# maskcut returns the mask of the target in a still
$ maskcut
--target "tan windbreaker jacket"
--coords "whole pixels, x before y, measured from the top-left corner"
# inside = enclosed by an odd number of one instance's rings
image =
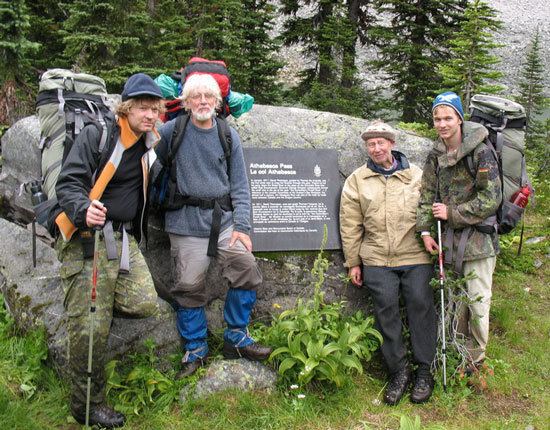
[[[346,268],[359,265],[395,267],[399,266],[430,263],[430,258],[415,231],[416,223],[416,211],[420,194],[422,170],[414,165],[410,165],[403,155],[399,153],[404,169],[396,172],[387,178],[364,165],[354,171],[346,180],[342,192],[340,206],[340,229]]]

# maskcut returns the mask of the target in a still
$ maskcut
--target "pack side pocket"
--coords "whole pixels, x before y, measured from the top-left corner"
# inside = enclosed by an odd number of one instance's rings
[[[515,228],[521,219],[525,210],[521,207],[516,205],[509,201],[504,201],[502,208],[502,217],[499,224],[498,234],[504,234],[508,233]]]

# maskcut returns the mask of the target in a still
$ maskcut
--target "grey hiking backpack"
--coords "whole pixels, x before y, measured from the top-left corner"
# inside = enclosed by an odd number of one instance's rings
[[[485,95],[474,95],[471,100],[469,108],[471,114],[470,121],[480,123],[488,129],[489,135],[486,144],[493,149],[497,157],[502,188],[503,199],[497,213],[498,234],[505,234],[511,231],[521,220],[524,212],[524,208],[513,204],[511,200],[516,192],[527,185],[533,191],[527,175],[525,156],[525,134],[526,116],[524,107],[518,103],[497,96]],[[466,157],[465,162],[470,174],[475,177],[475,168],[472,157]]]
[[[51,209],[56,203],[55,188],[62,164],[81,130],[89,124],[93,124],[101,131],[100,154],[104,148],[111,131],[114,117],[107,99],[107,92],[104,80],[96,76],[83,73],[75,73],[69,70],[61,69],[50,69],[41,76],[36,104],[37,114],[40,124],[41,138],[40,142],[42,190],[47,199],[34,205],[34,209],[37,221],[47,227],[48,215]]]

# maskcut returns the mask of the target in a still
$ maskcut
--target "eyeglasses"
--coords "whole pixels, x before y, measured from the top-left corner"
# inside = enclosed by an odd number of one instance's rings
[[[196,93],[190,96],[190,98],[194,101],[198,101],[202,99],[204,97],[207,101],[211,101],[215,99],[216,97],[214,94],[210,93]]]

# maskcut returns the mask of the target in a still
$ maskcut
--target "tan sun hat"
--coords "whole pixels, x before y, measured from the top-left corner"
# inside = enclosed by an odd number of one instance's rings
[[[395,142],[396,132],[391,126],[387,124],[380,120],[376,120],[371,123],[360,136],[365,141],[372,138],[377,138],[381,137]]]

